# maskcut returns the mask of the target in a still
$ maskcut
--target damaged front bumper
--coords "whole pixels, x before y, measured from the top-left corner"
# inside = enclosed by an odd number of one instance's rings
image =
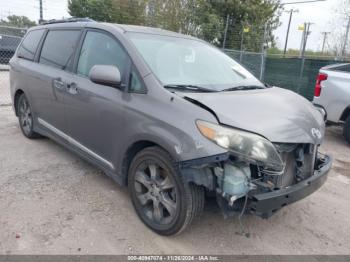
[[[225,217],[240,213],[250,213],[264,218],[268,218],[283,207],[302,199],[316,191],[325,183],[327,176],[332,164],[332,157],[325,155],[318,155],[315,160],[313,172],[306,178],[298,178],[299,182],[295,180],[291,185],[276,184],[269,188],[267,187],[268,183],[262,183],[266,186],[263,188],[253,181],[260,180],[255,177],[250,177],[246,184],[239,182],[237,185],[237,180],[231,180],[228,187],[225,187],[225,172],[234,173],[235,178],[240,178],[245,175],[239,170],[225,167],[227,163],[234,163],[228,154],[214,156],[190,161],[182,162],[180,168],[185,179],[190,182],[203,186],[210,192],[215,192],[217,201],[223,212]],[[241,192],[247,192],[242,194],[234,194],[238,191]],[[297,176],[297,173],[291,172],[290,175]],[[260,176],[261,180],[265,176]]]
[[[278,210],[287,205],[295,202],[302,199],[311,194],[317,190],[326,182],[327,176],[332,164],[332,158],[329,156],[324,156],[321,160],[321,158],[318,159],[317,168],[312,176],[289,187],[266,193],[260,193],[255,194],[250,192],[248,195],[249,200],[247,208],[253,213],[263,218],[267,218],[274,214]]]

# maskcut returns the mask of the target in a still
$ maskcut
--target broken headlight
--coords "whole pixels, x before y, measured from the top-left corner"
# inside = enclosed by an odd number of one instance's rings
[[[272,143],[263,137],[256,134],[232,128],[230,128],[215,124],[204,121],[198,120],[196,124],[202,135],[214,142],[218,145],[228,150],[238,157],[259,165],[261,164],[276,171],[283,171],[283,163],[281,157]]]

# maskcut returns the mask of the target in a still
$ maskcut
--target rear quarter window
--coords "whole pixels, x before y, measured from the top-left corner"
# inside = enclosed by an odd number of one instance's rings
[[[39,43],[43,35],[44,31],[44,29],[39,29],[41,30],[33,30],[29,32],[28,33],[24,39],[18,51],[18,57],[33,61]]]
[[[47,65],[61,69],[65,69],[72,60],[73,58],[75,49],[80,36],[80,30],[53,30],[49,31],[47,35],[41,51],[39,63]]]

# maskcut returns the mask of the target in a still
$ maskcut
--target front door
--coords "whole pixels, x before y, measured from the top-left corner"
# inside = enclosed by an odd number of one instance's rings
[[[65,79],[69,85],[67,95],[65,100],[67,125],[69,130],[69,135],[75,141],[77,146],[86,153],[105,166],[113,170],[115,168],[113,164],[113,158],[114,148],[118,146],[118,131],[124,122],[123,104],[126,103],[126,93],[117,88],[96,84],[90,81],[88,77],[91,68],[95,65],[113,65],[117,66],[121,73],[122,79],[122,84],[126,86],[128,72],[130,67],[130,59],[117,40],[113,36],[106,32],[98,30],[88,30],[82,44],[77,65],[77,74],[73,76],[69,79]]]

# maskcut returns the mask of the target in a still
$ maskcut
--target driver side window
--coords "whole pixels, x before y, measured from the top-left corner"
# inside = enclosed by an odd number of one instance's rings
[[[95,65],[112,65],[117,66],[122,76],[125,75],[125,71],[129,64],[129,59],[127,54],[116,40],[112,37],[107,34],[101,32],[95,31],[88,31],[85,37],[80,53],[77,69],[77,74],[84,76],[88,76],[91,68]]]

